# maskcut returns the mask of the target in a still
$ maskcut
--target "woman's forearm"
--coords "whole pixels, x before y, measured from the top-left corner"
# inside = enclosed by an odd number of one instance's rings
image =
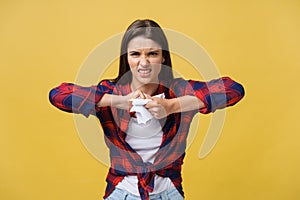
[[[131,105],[130,99],[141,98],[146,98],[144,93],[140,90],[137,90],[125,96],[113,94],[104,94],[100,101],[95,105],[99,107],[104,107],[109,106],[120,109],[129,110],[129,109]]]
[[[193,110],[197,110],[204,107],[205,105],[200,99],[195,96],[187,95],[186,96],[182,96],[177,98],[169,99],[170,103],[169,104],[170,113],[186,112],[189,111]]]
[[[129,100],[128,96],[124,96],[111,94],[104,94],[100,101],[96,104],[99,107],[104,107],[109,106],[114,107],[120,109],[129,109]]]

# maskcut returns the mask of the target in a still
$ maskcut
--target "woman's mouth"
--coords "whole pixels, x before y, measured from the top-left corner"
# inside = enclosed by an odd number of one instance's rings
[[[138,69],[138,73],[141,75],[139,76],[146,77],[150,76],[152,70],[150,69]]]

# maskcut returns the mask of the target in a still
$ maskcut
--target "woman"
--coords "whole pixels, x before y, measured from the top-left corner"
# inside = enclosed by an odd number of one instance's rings
[[[87,117],[91,114],[96,116],[100,120],[105,136],[105,141],[110,151],[111,166],[106,180],[107,186],[104,199],[118,200],[123,199],[170,199],[175,200],[184,198],[182,186],[181,168],[185,154],[186,140],[190,124],[194,115],[198,112],[206,114],[225,107],[235,105],[244,95],[244,90],[242,86],[228,77],[224,77],[206,82],[187,80],[173,77],[171,61],[167,39],[159,25],[151,20],[136,20],[128,28],[122,39],[118,78],[111,80],[103,80],[96,86],[84,87],[70,83],[63,83],[50,91],[50,100],[53,105],[64,111],[82,114]],[[147,112],[150,113],[150,117],[142,123],[140,121]]]

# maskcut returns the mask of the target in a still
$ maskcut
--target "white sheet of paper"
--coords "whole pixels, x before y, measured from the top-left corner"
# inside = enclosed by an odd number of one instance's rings
[[[133,107],[130,110],[130,112],[136,112],[136,115],[138,124],[146,124],[149,120],[153,118],[152,114],[144,107],[151,99],[132,99],[132,103]],[[152,97],[164,98],[166,98],[165,97],[164,93],[159,94]]]

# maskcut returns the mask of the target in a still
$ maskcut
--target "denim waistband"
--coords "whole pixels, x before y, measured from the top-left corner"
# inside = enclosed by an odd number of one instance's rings
[[[173,199],[170,197],[174,196],[174,193],[176,193],[176,196],[180,195],[178,199],[183,199],[183,198],[179,193],[175,187],[174,187],[170,189],[159,193],[157,194],[151,194],[150,197],[151,200],[166,200]],[[140,197],[127,192],[127,191],[118,188],[114,188],[116,189],[111,194],[111,198],[113,199],[115,198],[119,200],[140,200]],[[108,197],[107,200],[110,200],[110,197]]]

